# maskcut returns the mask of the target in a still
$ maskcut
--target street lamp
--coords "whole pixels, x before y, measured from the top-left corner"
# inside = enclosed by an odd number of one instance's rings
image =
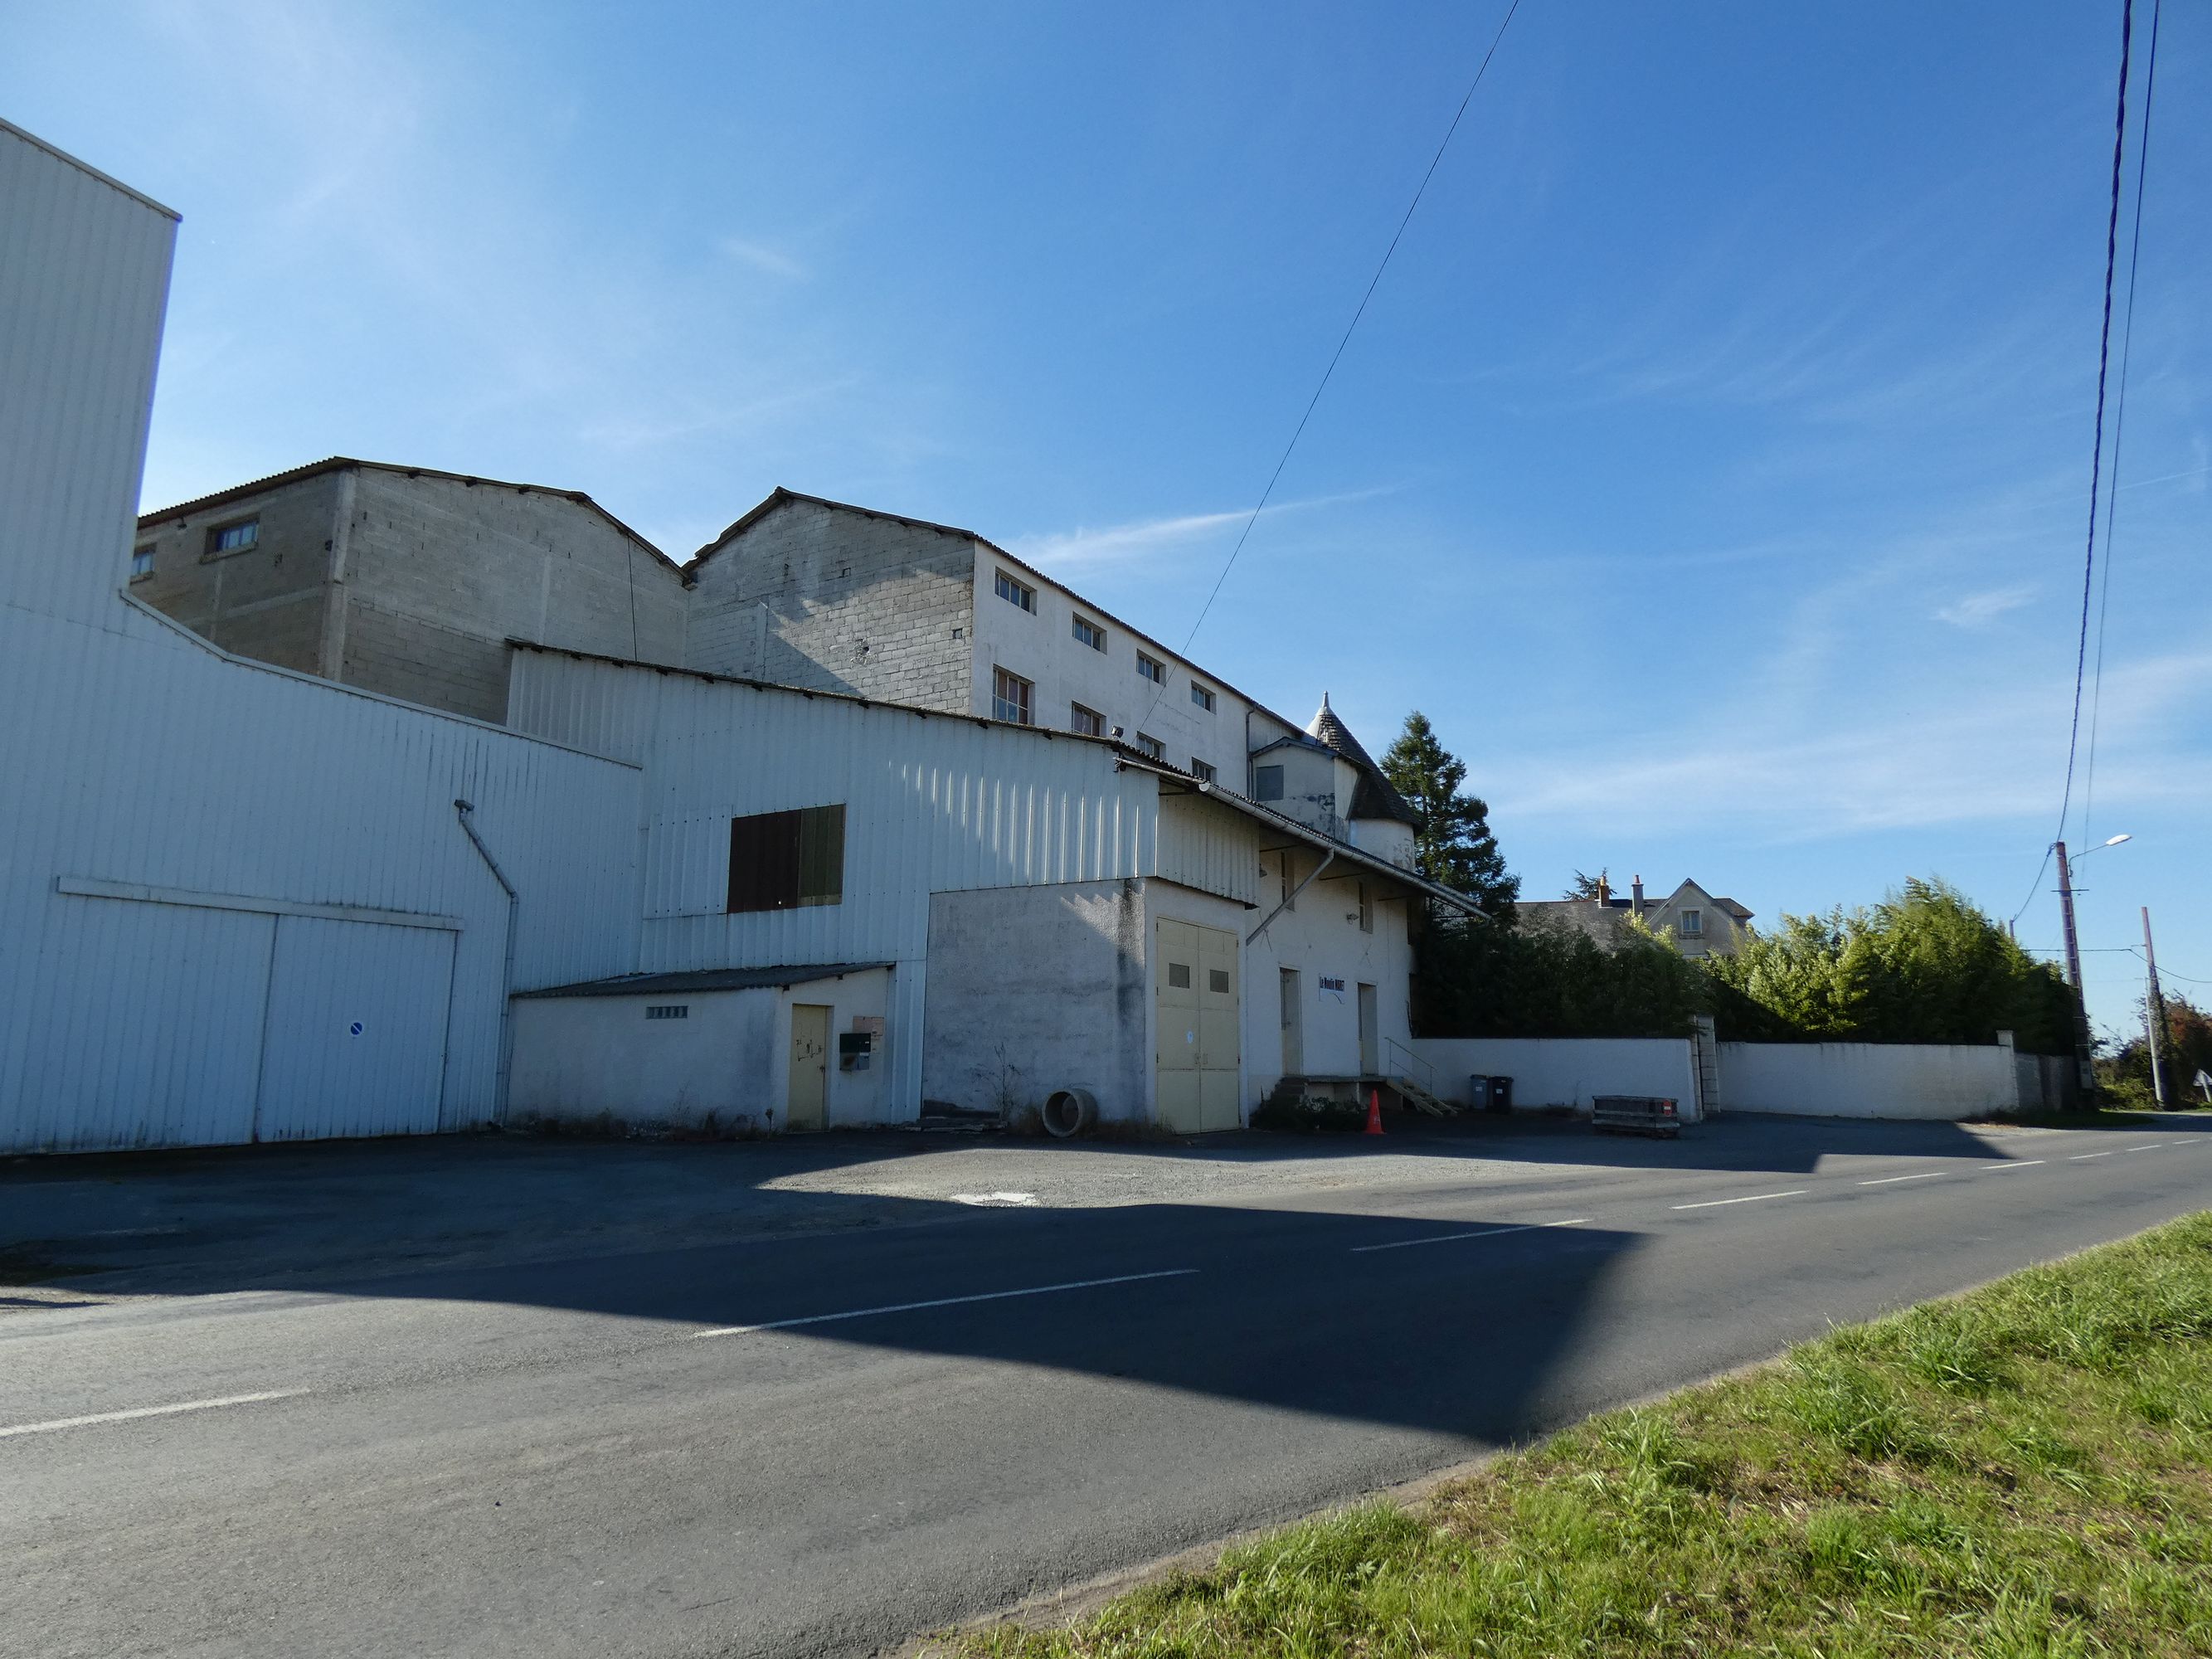
[[[2080,957],[2070,866],[2065,843],[2061,840],[2052,844],[2057,860],[2062,911],[2063,932],[2068,979],[2075,992],[2075,1018],[2079,1081],[2086,1094],[2094,1092],[2094,1077],[2086,1006],[2086,994]],[[2130,841],[2130,834],[2122,833],[2108,838],[2100,848],[2087,849],[2079,856],[2085,858],[2092,852]]]

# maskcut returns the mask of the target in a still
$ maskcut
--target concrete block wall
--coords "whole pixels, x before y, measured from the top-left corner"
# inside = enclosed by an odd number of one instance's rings
[[[641,661],[681,661],[688,601],[680,574],[589,505],[559,492],[366,467],[361,471],[343,543],[343,677],[347,683],[493,720],[505,718],[506,638],[512,636]]]
[[[154,572],[129,580],[128,592],[228,651],[297,671],[318,672],[330,593],[328,580],[343,479],[331,472],[143,527],[132,545],[155,550]],[[249,519],[258,520],[258,540],[247,550],[213,557],[207,550],[211,531]]]
[[[975,544],[969,537],[795,500],[784,502],[707,554],[691,568],[695,586],[685,666],[957,713],[972,712],[969,676]]]

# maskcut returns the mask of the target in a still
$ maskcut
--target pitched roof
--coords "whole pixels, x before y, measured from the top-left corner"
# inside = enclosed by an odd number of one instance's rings
[[[583,492],[457,473],[434,468],[362,460],[356,458],[337,456],[227,488],[217,492],[140,515],[137,523],[141,529],[272,491],[313,477],[346,469],[368,469],[412,477],[425,477],[477,486],[492,487],[562,498],[591,510],[671,569],[683,574],[685,568]]]
[[[1421,818],[1391,785],[1380,769],[1334,710],[1325,692],[1321,708],[1306,728],[1307,732],[1351,763],[1359,774],[1347,818],[1391,818],[1418,828]]]
[[[1194,670],[1202,680],[1229,692],[1287,730],[1296,730],[1295,724],[1210,671],[1197,668],[1185,653],[1152,637],[1090,599],[1077,594],[1069,586],[972,530],[778,487],[690,557],[682,567],[688,580],[696,580],[696,571],[732,540],[776,509],[794,502],[850,514],[971,541],[1012,567],[1068,594],[1105,623],[1165,658],[1172,658]]]

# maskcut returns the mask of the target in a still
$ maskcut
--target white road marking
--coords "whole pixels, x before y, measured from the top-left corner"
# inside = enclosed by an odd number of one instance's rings
[[[1201,1270],[1190,1268],[1137,1273],[999,1291],[932,1299],[841,1312],[805,1316],[756,1324],[707,1329],[692,1333],[694,1339],[732,1336],[956,1305],[1038,1295],[1194,1274]]]
[[[2141,1146],[2132,1146],[2124,1149],[2130,1152],[2148,1150],[2154,1150],[2160,1149],[2161,1143],[2152,1143]]]
[[[1751,1195],[1689,1204],[1676,1205],[1671,1207],[1677,1211],[1692,1210],[1792,1196],[1803,1195],[1808,1189],[1791,1189],[1787,1191]]]
[[[1873,1186],[1940,1177],[1951,1172],[1947,1170],[1941,1170],[1871,1180],[1862,1181],[1858,1184],[1862,1186]]]
[[[1446,1235],[1431,1236],[1351,1248],[1350,1253],[1364,1253],[1441,1243],[1486,1238],[1525,1231],[1584,1224],[1588,1218],[1579,1218],[1539,1224],[1517,1224]]]
[[[2105,1151],[2086,1154],[2070,1155],[2069,1161],[2084,1161],[2112,1155],[2119,1149],[2108,1149]]]
[[[0,1438],[59,1431],[93,1425],[191,1413],[294,1397],[313,1392],[307,1388],[261,1392],[73,1417],[0,1428]]]
[[[1014,1191],[999,1191],[988,1193],[955,1194],[949,1195],[951,1201],[978,1206],[991,1207],[1036,1206],[1037,1200],[1034,1193]]]
[[[2028,1160],[2008,1160],[1981,1165],[1978,1172],[1990,1172],[2044,1164],[2048,1160],[2039,1158]]]

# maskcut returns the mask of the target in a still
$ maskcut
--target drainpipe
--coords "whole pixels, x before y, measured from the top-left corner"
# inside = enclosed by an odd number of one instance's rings
[[[504,964],[502,975],[499,1057],[495,1081],[495,1121],[503,1127],[507,1121],[512,1043],[511,1004],[516,951],[518,894],[471,823],[473,804],[458,798],[453,803],[460,826],[506,895],[507,902]]]
[[[1248,945],[1255,942],[1264,933],[1273,920],[1293,904],[1297,896],[1333,862],[1336,855],[1335,848],[1330,848],[1310,874],[1297,884],[1278,906],[1248,936],[1246,942]]]

